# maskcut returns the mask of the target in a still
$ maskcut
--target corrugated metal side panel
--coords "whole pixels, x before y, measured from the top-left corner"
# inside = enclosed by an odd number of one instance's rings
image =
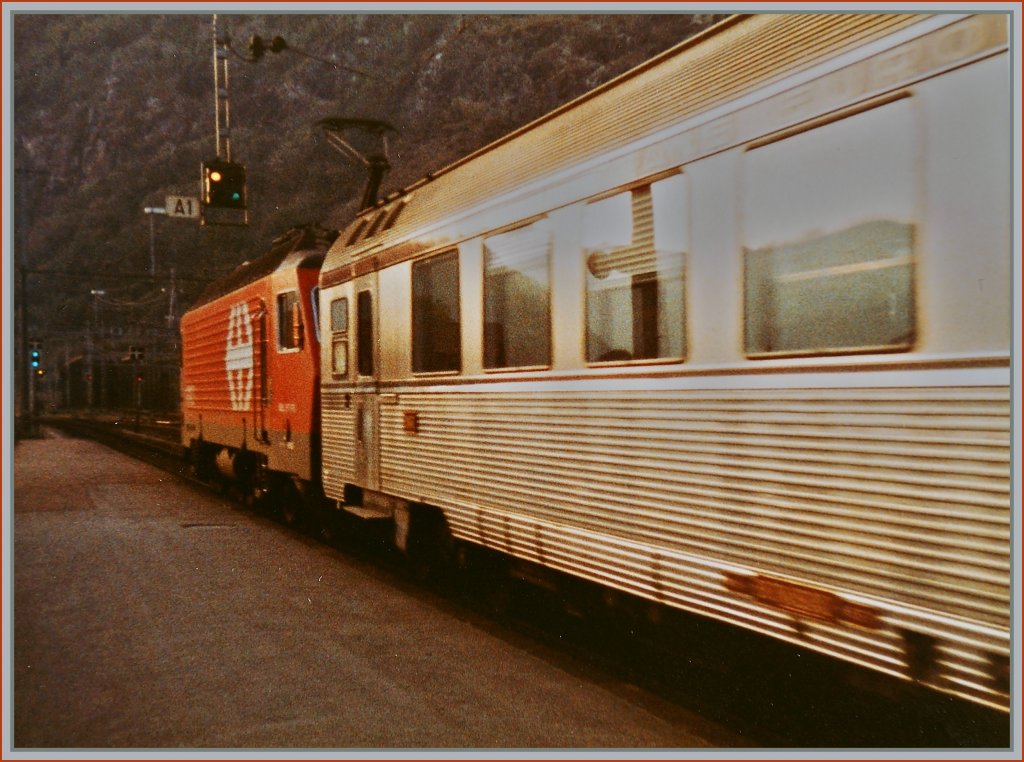
[[[330,498],[339,500],[343,498],[345,481],[352,481],[354,470],[354,455],[353,442],[354,420],[352,410],[344,405],[345,394],[323,388],[321,401],[322,419],[322,471],[324,494]]]
[[[231,310],[237,304],[246,304],[252,331],[252,392],[245,410],[254,410],[259,402],[262,355],[259,350],[260,332],[257,317],[263,308],[261,301],[256,297],[242,298],[235,297],[218,301],[195,310],[183,317],[181,325],[182,341],[182,374],[181,385],[185,399],[183,412],[198,411],[234,412],[228,380],[226,358]]]
[[[747,17],[703,41],[623,79],[614,86],[590,97],[586,96],[472,156],[415,191],[415,195],[384,239],[399,240],[430,222],[547,174],[607,151],[724,102],[780,76],[808,66],[838,52],[871,41],[922,19],[920,15],[892,14],[766,14]],[[337,258],[324,269],[339,265]]]
[[[713,617],[901,678],[909,673],[901,630],[930,634],[938,638],[938,668],[924,681],[931,686],[1004,710],[1009,698],[991,680],[990,654],[1008,654],[1008,632],[935,613],[890,605],[882,607],[884,626],[869,630],[805,619],[798,622],[784,612],[727,591],[722,585],[723,571],[731,568],[707,557],[668,551],[581,529],[554,525],[494,510],[459,507],[448,514],[453,527],[491,547],[646,598]]]
[[[231,410],[225,367],[225,355],[228,315],[227,309],[206,308],[182,319],[182,357],[181,384],[185,394],[185,414],[190,410]]]
[[[382,409],[381,476],[384,491],[446,507],[519,514],[525,521],[659,550],[777,574],[821,586],[1000,627],[1009,626],[1009,395],[1007,389],[966,389],[809,390],[553,394],[402,394],[399,407]],[[457,534],[504,549],[501,540],[465,521],[455,521]],[[600,554],[595,562],[602,575],[620,575],[620,561]],[[404,409],[419,412],[419,434],[408,434],[401,423]],[[567,535],[549,539],[548,553],[567,543]],[[514,550],[525,558],[539,551]]]

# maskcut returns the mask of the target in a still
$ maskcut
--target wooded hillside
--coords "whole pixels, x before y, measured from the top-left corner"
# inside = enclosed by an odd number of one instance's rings
[[[387,120],[398,132],[390,137],[392,171],[385,180],[383,192],[404,187],[685,39],[719,18],[708,15],[401,15],[220,15],[217,27],[231,36],[230,83],[233,158],[248,167],[251,224],[246,228],[206,227],[161,217],[154,219],[156,270],[162,277],[175,267],[180,306],[186,306],[208,280],[269,249],[272,238],[293,225],[316,222],[340,228],[358,204],[366,174],[332,148],[315,122],[327,117],[360,117]],[[35,334],[72,329],[90,317],[90,290],[101,288],[134,304],[168,283],[133,278],[150,270],[150,228],[145,206],[163,206],[166,195],[198,196],[200,162],[215,156],[212,16],[107,14],[67,15],[16,13],[13,17],[13,58],[15,242],[28,267],[50,273],[31,276],[30,330]],[[287,49],[250,62],[249,40],[254,33],[267,42],[280,35]]]

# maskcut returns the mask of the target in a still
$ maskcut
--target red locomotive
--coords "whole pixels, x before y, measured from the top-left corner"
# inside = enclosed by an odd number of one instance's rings
[[[276,238],[269,252],[255,261],[243,263],[233,272],[211,284],[181,320],[182,346],[182,439],[197,474],[205,478],[223,477],[240,486],[245,496],[253,499],[271,492],[313,497],[319,480],[319,345],[317,325],[317,286],[321,263],[337,233],[314,227],[295,228]],[[292,505],[294,500],[280,500],[282,507]],[[286,519],[296,514],[286,509]]]

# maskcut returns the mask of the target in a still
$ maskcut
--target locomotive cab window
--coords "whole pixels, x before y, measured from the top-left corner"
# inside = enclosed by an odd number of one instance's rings
[[[586,284],[587,362],[600,362],[682,358],[685,354],[685,290],[684,277],[687,225],[686,177],[681,173],[586,204],[583,216],[583,245],[587,271]]]
[[[549,274],[551,251],[551,237],[546,219],[530,225],[484,239],[484,366],[488,369],[546,365],[550,364],[551,320]]]
[[[461,330],[458,251],[452,251],[413,263],[412,271],[412,366],[414,372],[451,372],[461,370]]]
[[[343,298],[332,300],[330,307],[331,351],[331,370],[334,375],[346,375],[348,371],[348,299]]]
[[[302,314],[299,297],[296,290],[279,294],[277,298],[278,330],[278,351],[298,351],[302,349],[303,343],[303,327]]]
[[[745,346],[749,357],[785,354],[835,354],[909,349],[915,337],[914,280],[914,224],[917,141],[914,130],[913,100],[905,98],[756,144],[745,154]]]

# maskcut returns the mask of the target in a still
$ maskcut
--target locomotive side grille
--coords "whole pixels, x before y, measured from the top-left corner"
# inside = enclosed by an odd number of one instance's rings
[[[382,487],[388,492],[448,507],[521,514],[527,522],[573,528],[635,544],[799,579],[813,584],[1003,627],[1008,626],[1009,532],[1009,396],[1005,389],[830,390],[525,394],[402,394],[402,405],[382,417]],[[458,536],[508,549],[470,521],[457,518],[452,523]],[[411,436],[403,428],[402,409],[418,412],[419,431]],[[598,564],[611,574],[619,562],[606,558]],[[545,552],[551,553],[567,540],[554,538]],[[595,578],[594,570],[572,569]]]

